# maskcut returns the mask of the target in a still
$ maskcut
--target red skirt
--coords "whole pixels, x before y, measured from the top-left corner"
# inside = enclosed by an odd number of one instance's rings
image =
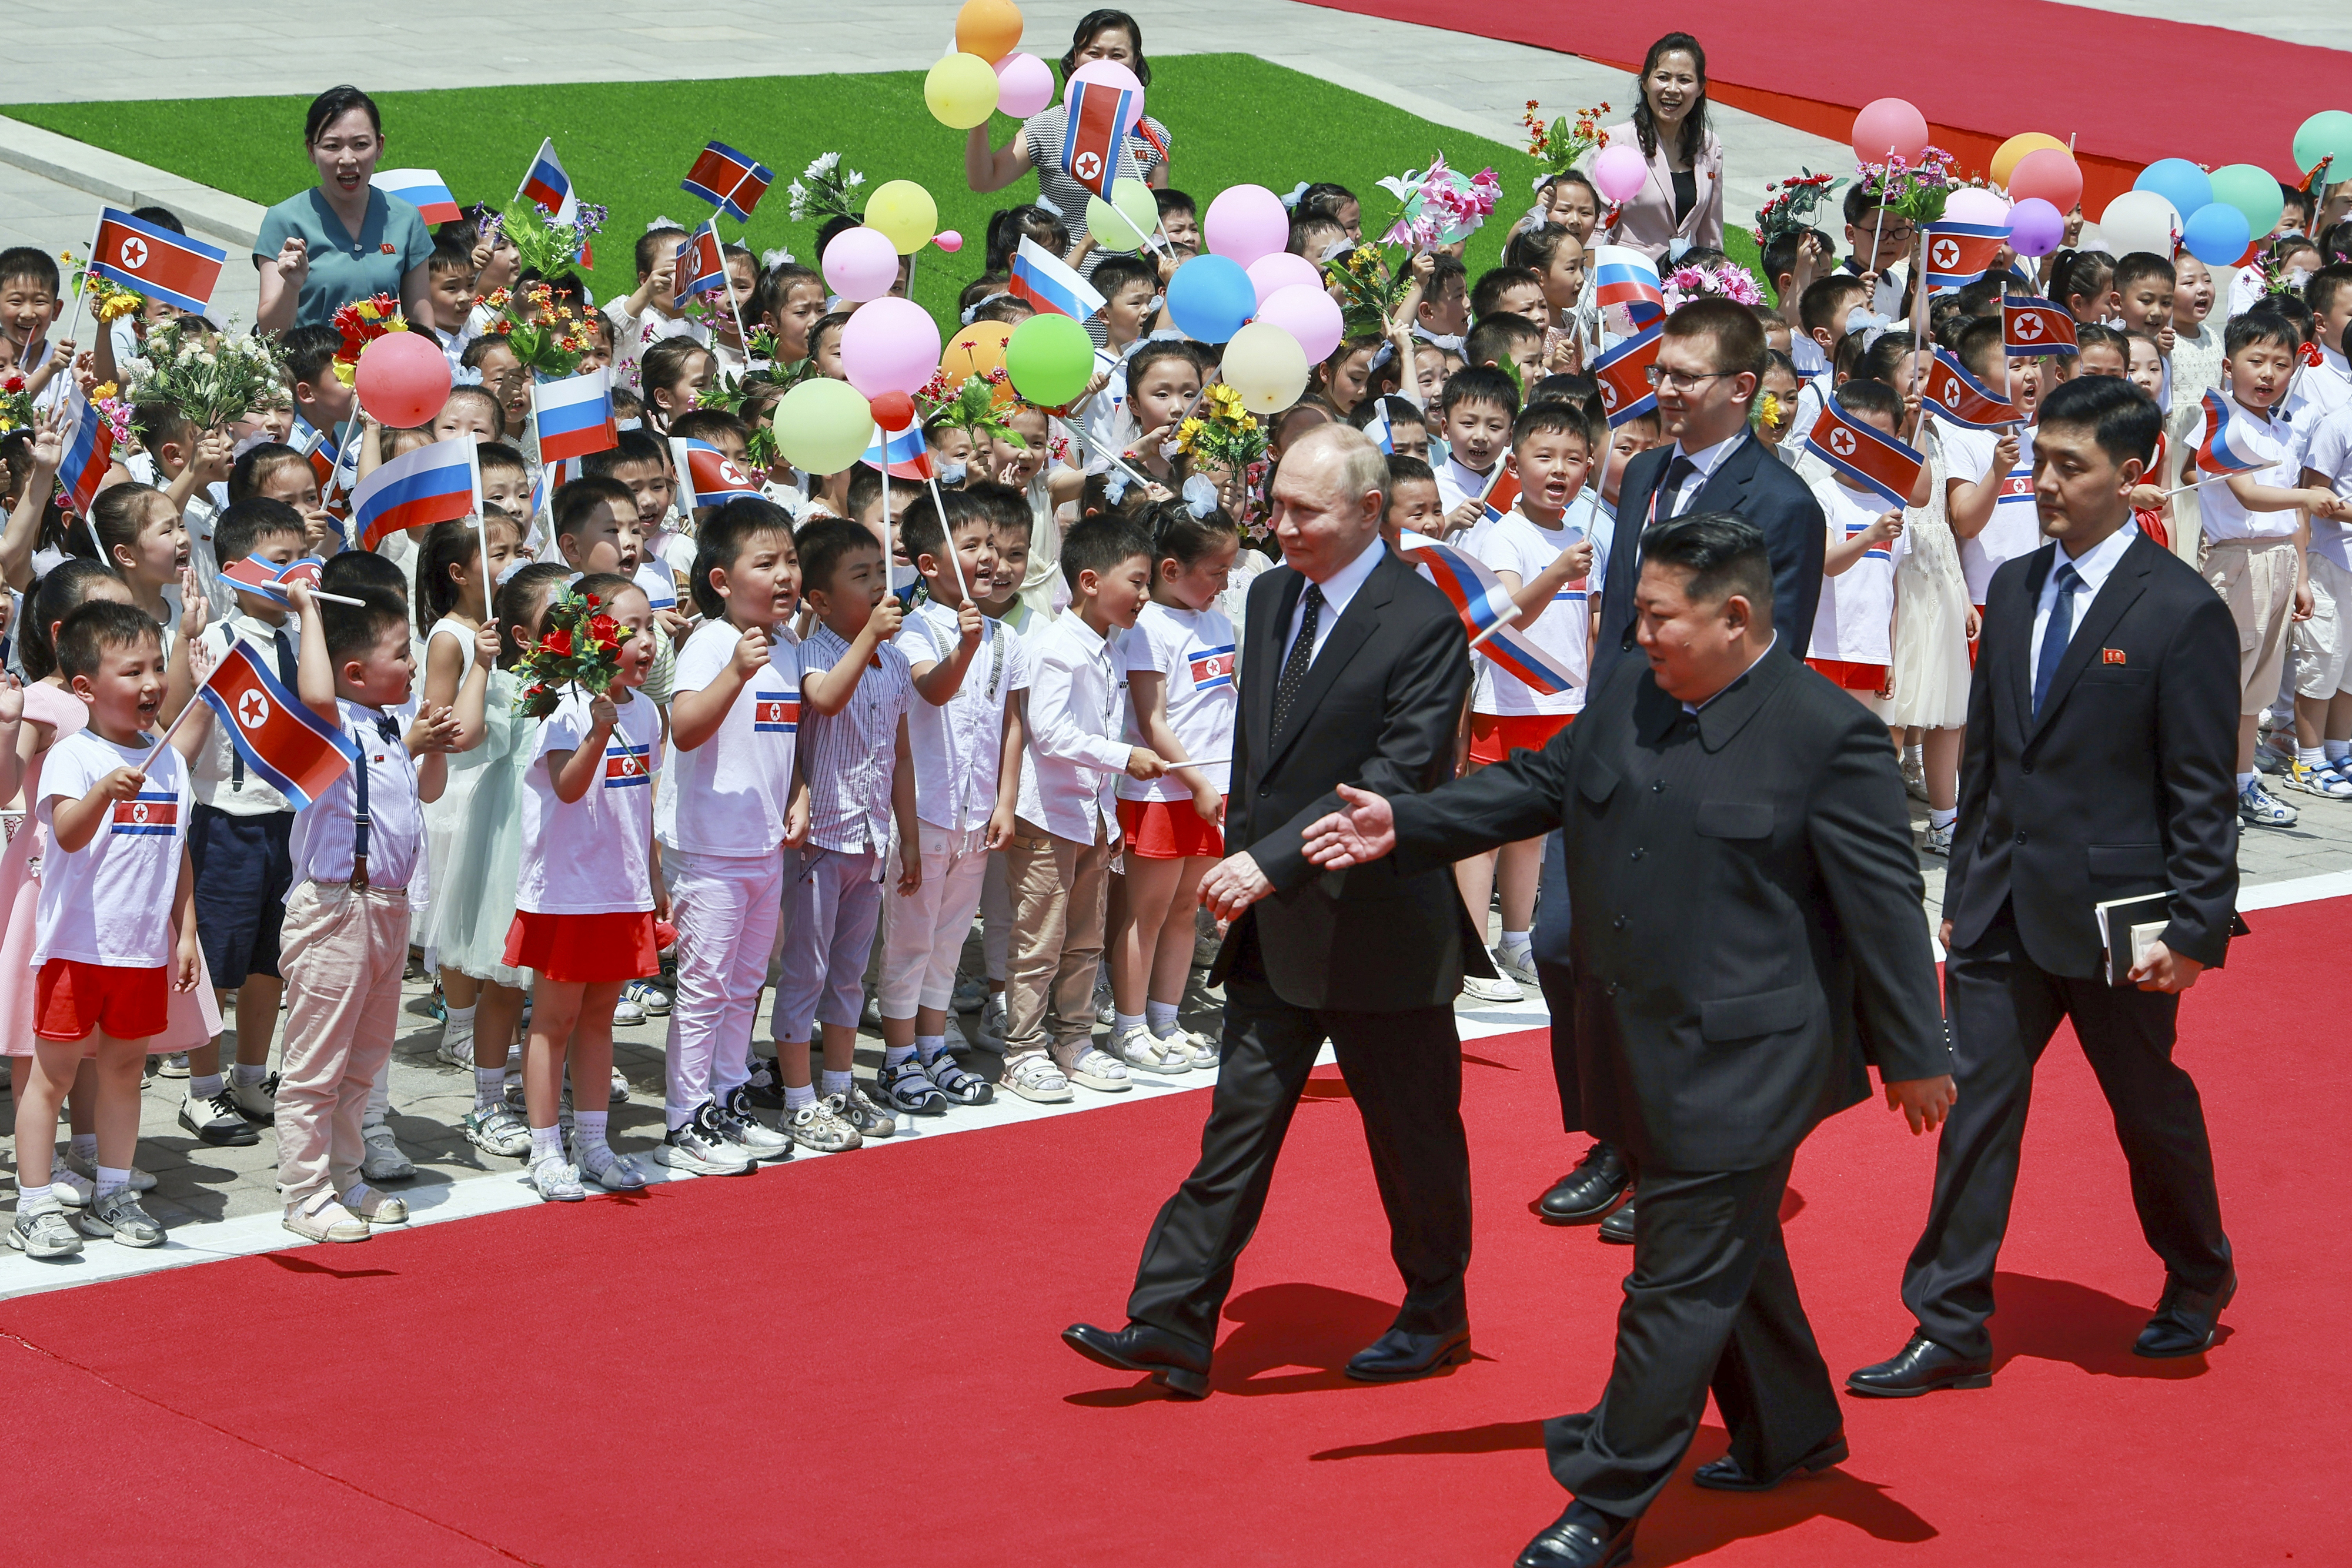
[[[1874,695],[1885,685],[1889,666],[1884,664],[1809,658],[1805,662],[1808,665],[1845,690]]]
[[[1486,766],[1506,761],[1512,751],[1519,749],[1541,749],[1559,731],[1571,722],[1575,715],[1492,715],[1474,712],[1471,716],[1471,740],[1468,759]]]
[[[659,969],[651,911],[592,914],[550,914],[518,911],[509,931],[502,961],[509,967],[528,967],[547,979],[561,983],[603,984],[653,977]]]
[[[1118,800],[1118,817],[1123,839],[1123,852],[1147,859],[1178,860],[1193,857],[1223,858],[1225,853],[1221,828],[1200,818],[1190,799],[1178,801],[1122,800]]]

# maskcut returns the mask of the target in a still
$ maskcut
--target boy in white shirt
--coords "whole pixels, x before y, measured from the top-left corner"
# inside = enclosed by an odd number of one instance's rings
[[[2346,526],[2352,514],[2352,406],[2345,406],[2325,418],[2316,429],[2304,434],[2301,478],[2306,487],[2330,489],[2338,498],[2335,510],[2312,516],[2304,571],[2313,597],[2312,615],[2292,627],[2296,685],[2297,755],[2290,779],[2296,787],[2332,799],[2352,798],[2352,530]],[[2352,304],[2352,287],[2337,297]]]
[[[1448,538],[1473,528],[1483,517],[1480,504],[1511,442],[1513,424],[1521,406],[1517,391],[1507,373],[1492,366],[1465,368],[1448,380],[1441,400],[1441,418],[1448,454],[1444,463],[1433,463]]]
[[[1902,507],[1890,508],[1879,492],[1856,485],[1840,472],[1812,486],[1827,521],[1823,581],[1806,653],[1806,663],[1877,714],[1891,690],[1896,542],[1902,534]],[[1856,420],[1891,436],[1896,433],[1903,402],[1892,390],[1876,382],[1853,380],[1839,390],[1841,405]]]
[[[1936,429],[1946,457],[1948,509],[1970,601],[1980,618],[1991,576],[2001,563],[2041,548],[2040,524],[2032,490],[2032,434],[2030,423],[2002,433],[1969,429],[1938,419]],[[1958,336],[1956,352],[1964,367],[1986,387],[2005,392],[2029,422],[2032,413],[2028,400],[2039,392],[2042,372],[2040,361],[2010,361],[2005,356],[2001,321],[1996,317],[1972,321]]]
[[[1104,517],[1079,523],[1062,539],[1059,562],[1074,600],[1069,611],[1033,635],[1028,749],[1020,780],[1019,814],[1007,852],[1008,880],[1016,910],[1010,967],[1004,1087],[1032,1102],[1067,1102],[1073,1082],[1107,1093],[1130,1088],[1123,1062],[1093,1046],[1096,981],[1104,944],[1108,862],[1120,839],[1114,788],[1118,776],[1158,779],[1167,766],[1154,752],[1117,739],[1125,718],[1112,632],[1132,626],[1149,599],[1150,541],[1124,520]]]

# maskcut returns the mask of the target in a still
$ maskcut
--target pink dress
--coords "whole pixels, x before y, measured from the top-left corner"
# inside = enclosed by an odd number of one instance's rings
[[[47,844],[47,830],[34,820],[44,754],[34,756],[26,770],[22,795],[26,813],[13,840],[0,854],[0,908],[5,911],[5,934],[0,934],[0,1055],[27,1057],[33,1055],[37,972],[30,964],[36,943],[35,919],[38,894],[38,860]],[[154,1054],[173,1054],[205,1046],[222,1030],[222,1020],[208,972],[203,971],[201,956],[198,983],[191,993],[173,992],[167,1030],[151,1042]],[[24,720],[52,726],[51,744],[87,727],[88,706],[61,688],[40,681],[24,689]]]

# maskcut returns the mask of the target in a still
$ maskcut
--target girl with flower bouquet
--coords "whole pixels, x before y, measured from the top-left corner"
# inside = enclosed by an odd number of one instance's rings
[[[583,1178],[609,1191],[643,1186],[645,1173],[614,1153],[606,1138],[612,1060],[612,1016],[625,983],[658,973],[654,922],[669,915],[652,833],[654,779],[662,726],[654,703],[636,695],[653,664],[652,610],[644,591],[625,577],[602,572],[585,577],[547,609],[541,637],[522,661],[522,711],[544,716],[525,781],[516,913],[502,963],[537,972],[524,1067],[531,1186],[546,1201],[580,1201]],[[572,1159],[566,1162],[558,1112],[568,1061],[573,1104]]]

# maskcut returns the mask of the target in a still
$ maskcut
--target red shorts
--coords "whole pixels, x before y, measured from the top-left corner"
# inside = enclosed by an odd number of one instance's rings
[[[555,914],[518,912],[510,927],[502,960],[508,967],[528,967],[549,980],[562,983],[601,984],[653,977],[659,969],[651,911],[595,914]]]
[[[1885,686],[1888,672],[1888,665],[1822,659],[1808,658],[1805,662],[1809,666],[1845,690],[1874,695]]]
[[[1147,859],[1173,860],[1195,857],[1223,858],[1225,852],[1220,827],[1202,821],[1189,798],[1181,801],[1118,800],[1117,811],[1126,853]]]
[[[43,1040],[61,1042],[81,1040],[97,1030],[116,1040],[142,1040],[163,1032],[168,1022],[171,993],[169,967],[130,968],[52,957],[41,965],[37,980],[35,1035]]]
[[[1506,761],[1512,751],[1519,748],[1539,749],[1574,719],[1575,715],[1491,715],[1474,712],[1471,716],[1471,743],[1468,755],[1470,760],[1486,766]]]

